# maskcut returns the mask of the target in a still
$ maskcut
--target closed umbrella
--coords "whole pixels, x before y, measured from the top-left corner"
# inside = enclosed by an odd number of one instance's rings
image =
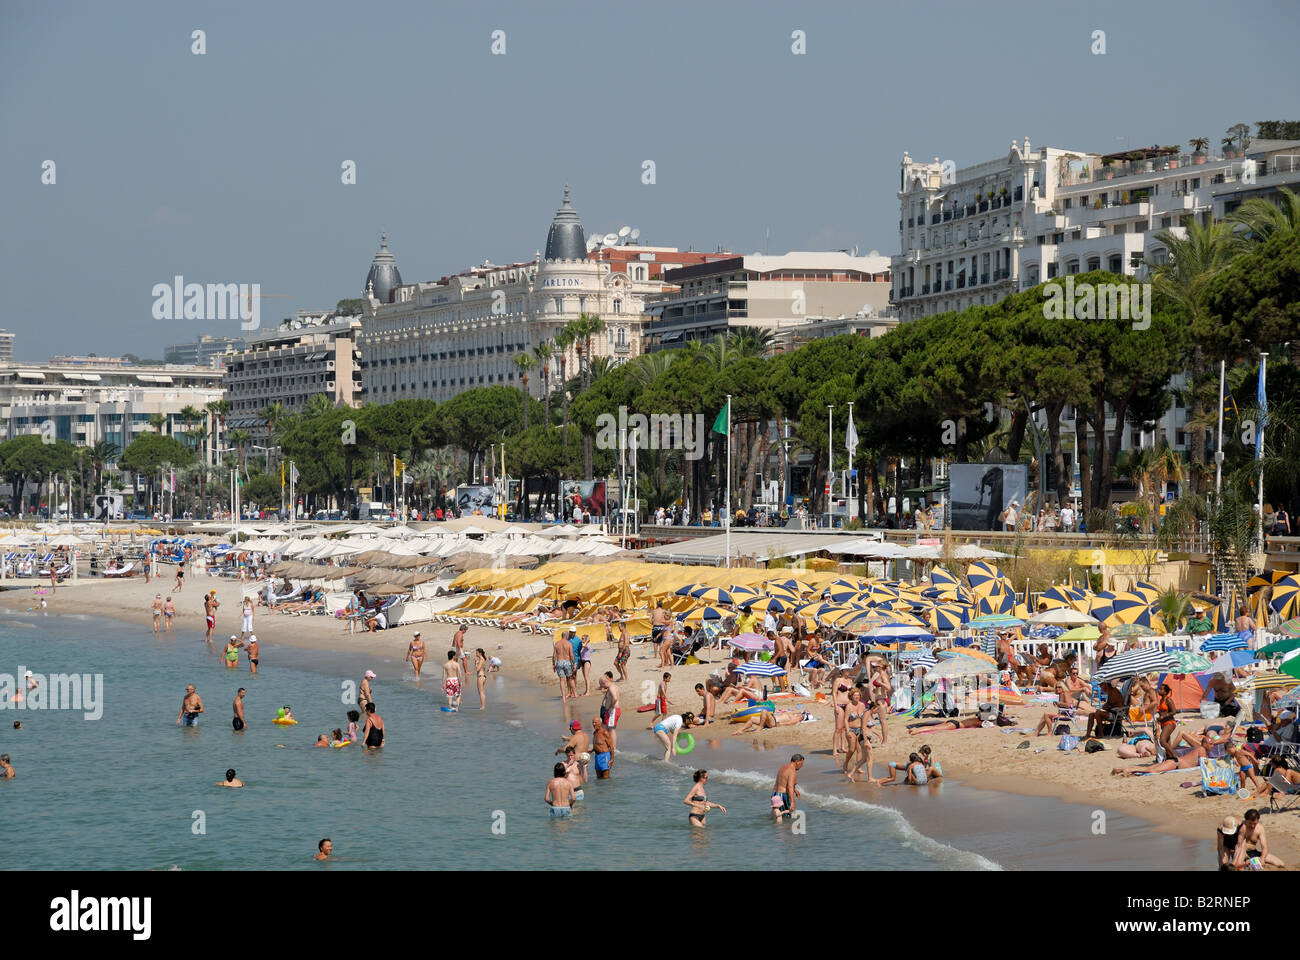
[[[1117,655],[1109,660],[1098,670],[1092,674],[1093,679],[1099,682],[1103,680],[1123,678],[1161,672],[1172,672],[1176,667],[1176,662],[1170,654],[1160,649],[1151,648],[1128,651]]]

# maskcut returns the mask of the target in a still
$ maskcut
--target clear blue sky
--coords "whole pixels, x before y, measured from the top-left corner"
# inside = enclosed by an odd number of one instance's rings
[[[706,249],[896,249],[898,163],[903,151],[968,164],[1001,154],[1012,139],[1101,151],[1208,136],[1215,144],[1233,122],[1300,118],[1299,6],[1292,0],[1254,2],[968,3],[543,2],[363,3],[6,3],[0,4],[0,326],[15,331],[20,360],[67,352],[161,356],[164,346],[204,332],[239,335],[205,321],[154,321],[151,288],[179,274],[194,282],[259,282],[263,292],[292,295],[264,302],[263,321],[359,295],[382,226],[406,281],[435,279],[478,262],[529,259],[540,246],[566,179],[589,234],[634,224],[648,242]],[[340,163],[356,161],[358,185],[342,186]],[[206,56],[190,54],[193,29],[206,30]],[[1094,29],[1106,30],[1107,55],[1089,53]],[[494,29],[506,31],[506,56],[489,53]],[[790,53],[794,29],[807,31],[807,54]],[[57,184],[40,184],[44,160],[57,163]],[[657,184],[640,183],[645,159],[657,163]]]

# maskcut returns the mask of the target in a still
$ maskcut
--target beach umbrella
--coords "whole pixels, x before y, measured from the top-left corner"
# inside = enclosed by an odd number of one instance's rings
[[[1157,631],[1151,627],[1137,623],[1125,623],[1117,626],[1111,630],[1111,637],[1119,639],[1132,637],[1151,636],[1157,635]]]
[[[677,619],[687,623],[701,623],[707,620],[719,620],[729,616],[727,612],[709,605],[705,605],[696,608],[681,616]]]
[[[1168,653],[1159,649],[1151,648],[1127,651],[1117,655],[1109,660],[1098,670],[1091,675],[1095,681],[1123,678],[1161,672],[1170,672],[1177,666],[1174,658]]]
[[[1254,659],[1253,654],[1248,650],[1241,650],[1225,651],[1217,656],[1212,663],[1210,672],[1216,673],[1229,672],[1235,669],[1252,663]]]
[[[847,589],[858,592],[864,589],[869,585],[868,581],[861,578],[853,577],[842,577],[833,581],[827,585],[827,590],[834,589]]]
[[[954,633],[969,620],[970,612],[969,608],[960,604],[949,603],[945,604],[937,604],[929,611],[930,623],[936,633]]]
[[[1203,641],[1200,648],[1202,653],[1247,649],[1250,643],[1236,634],[1217,634]]]
[[[1271,586],[1292,575],[1288,571],[1275,569],[1265,571],[1252,577],[1247,583],[1247,591],[1252,593],[1266,586]]]
[[[1174,650],[1169,652],[1176,664],[1178,672],[1187,673],[1196,673],[1211,670],[1211,660],[1207,657],[1182,650]]]
[[[814,587],[805,581],[794,578],[787,578],[789,579],[768,581],[766,585],[769,591],[777,589],[801,595],[805,593],[810,593],[815,591]]]
[[[1104,623],[1113,629],[1125,624],[1134,624],[1150,628],[1161,633],[1165,632],[1163,622],[1160,618],[1158,609],[1149,605],[1142,607],[1129,606],[1122,609],[1117,607],[1111,615],[1105,619]]]
[[[1095,640],[1100,636],[1100,632],[1098,628],[1094,626],[1078,626],[1060,635],[1059,640],[1064,641],[1080,641]]]
[[[946,658],[957,657],[964,657],[974,659],[992,665],[997,665],[996,657],[987,652],[968,647],[962,648],[954,648],[940,653]]]
[[[900,642],[931,642],[935,639],[932,634],[923,627],[906,624],[897,623],[878,626],[860,635],[861,641],[870,641],[873,645]]]
[[[1151,601],[1144,595],[1131,592],[1123,592],[1115,595],[1110,602],[1113,612],[1117,614],[1132,609],[1139,609],[1144,610],[1150,607]]]
[[[1281,672],[1282,672],[1294,678],[1300,679],[1300,657],[1290,659],[1281,666]]]
[[[945,659],[928,672],[927,679],[957,678],[992,674],[997,672],[996,665],[969,657],[959,656]]]
[[[929,573],[929,581],[932,586],[947,585],[960,586],[961,582],[958,577],[944,568],[936,566]]]
[[[1297,612],[1297,605],[1300,600],[1300,579],[1293,575],[1284,578],[1275,584],[1269,602],[1269,607],[1285,619]]]
[[[1278,689],[1288,689],[1300,685],[1300,680],[1279,672],[1268,672],[1270,673],[1257,674],[1243,681],[1238,685],[1238,689],[1251,690]]]
[[[1300,690],[1296,690],[1283,696],[1273,705],[1276,710],[1289,709],[1295,710],[1300,707]]]
[[[697,589],[703,589],[706,585],[697,582],[684,585],[673,591],[676,596],[692,596]]]
[[[976,606],[977,613],[981,615],[1002,614],[1011,614],[1015,608],[1015,600],[1014,595],[1007,593],[979,596]]]
[[[734,668],[735,672],[741,675],[749,675],[771,677],[785,676],[787,671],[773,662],[753,661],[739,664]]]
[[[1287,621],[1280,625],[1280,631],[1291,637],[1300,637],[1300,616]]]
[[[833,584],[826,589],[823,595],[826,600],[842,603],[856,599],[861,592],[861,587],[850,587],[846,585],[837,585]]]
[[[1160,590],[1155,585],[1145,581],[1139,581],[1133,585],[1131,592],[1138,595],[1143,596],[1150,602],[1156,600],[1160,594]]]
[[[752,652],[765,651],[770,651],[774,649],[774,641],[755,633],[745,633],[731,640],[728,645],[736,648]]]
[[[1065,626],[1096,626],[1097,620],[1091,616],[1068,606],[1041,611],[1027,618],[1026,624],[1049,624]]]
[[[1292,651],[1300,648],[1300,636],[1291,636],[1273,642],[1255,651],[1256,658],[1267,658]]]
[[[794,600],[775,596],[763,597],[742,601],[740,605],[743,609],[778,613],[792,611],[800,604]]]
[[[1001,626],[1018,627],[1023,626],[1025,621],[1021,619],[1007,614],[981,613],[969,621],[969,627],[982,629]]]
[[[692,592],[693,597],[706,603],[713,604],[721,603],[730,605],[735,602],[732,594],[728,591],[719,587],[705,587]]]

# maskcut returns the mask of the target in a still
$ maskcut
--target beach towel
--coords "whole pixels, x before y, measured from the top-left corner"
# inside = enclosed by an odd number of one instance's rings
[[[1203,758],[1199,761],[1201,776],[1202,791],[1207,795],[1220,794],[1235,794],[1240,788],[1238,773],[1234,762],[1227,759],[1215,760]]]

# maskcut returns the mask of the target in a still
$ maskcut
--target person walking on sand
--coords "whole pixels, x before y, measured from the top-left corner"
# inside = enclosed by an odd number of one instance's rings
[[[421,632],[415,631],[409,644],[405,660],[412,665],[416,681],[420,679],[421,668],[426,656],[425,644],[421,637]]]
[[[628,679],[626,665],[630,658],[632,646],[625,619],[619,621],[620,634],[614,664],[619,673],[619,681],[625,683]]]
[[[185,569],[183,564],[178,564],[178,567],[173,588],[176,593],[182,592],[184,579]]]
[[[204,605],[206,624],[206,632],[205,639],[210,645],[213,641],[213,637],[216,621],[216,613],[220,604],[216,597],[216,591],[212,590],[205,596]]]
[[[716,808],[726,814],[726,807],[717,803],[710,803],[707,798],[706,789],[709,773],[705,770],[696,770],[693,775],[693,785],[683,801],[688,807],[688,823],[693,827],[704,827],[706,823],[706,814]]]
[[[667,715],[667,708],[672,702],[668,696],[668,687],[672,676],[670,672],[665,672],[658,687],[654,704],[654,715],[652,719],[652,724],[658,722],[660,718]]]
[[[447,660],[443,666],[443,690],[447,697],[447,707],[452,710],[458,710],[461,696],[462,679],[461,675],[462,667],[454,649],[447,652]]]
[[[165,626],[165,633],[170,634],[172,631],[173,622],[175,614],[175,606],[172,599],[169,595],[165,601],[162,608]]]
[[[617,740],[617,728],[621,714],[620,701],[621,691],[619,685],[614,679],[611,671],[606,671],[598,682],[598,688],[602,690],[603,694],[600,712],[602,723],[609,734],[611,744],[610,748],[611,752],[616,750]]]
[[[245,688],[241,687],[237,692],[236,698],[233,703],[233,714],[232,723],[233,729],[237,732],[244,730],[246,726],[246,721],[244,711],[244,701],[246,693]]]
[[[774,819],[778,821],[795,813],[797,800],[801,795],[797,785],[797,776],[805,761],[804,755],[796,753],[792,756],[790,761],[778,770],[771,801],[771,806]]]
[[[553,670],[559,679],[562,701],[567,701],[570,697],[577,698],[576,681],[574,677],[575,664],[573,658],[573,649],[567,638],[561,634],[553,643],[552,660]]]
[[[163,602],[161,594],[156,594],[155,598],[151,606],[153,622],[153,631],[156,636],[159,632],[159,629],[162,618],[163,608]]]
[[[200,696],[196,693],[196,687],[192,684],[186,685],[186,690],[176,722],[179,726],[184,720],[184,725],[190,727],[197,725],[199,714],[204,712],[203,704]]]
[[[867,782],[872,782],[873,749],[869,738],[866,734],[865,724],[869,711],[863,700],[861,689],[856,687],[850,691],[844,713],[846,751],[843,766],[843,770],[850,782],[857,782],[859,774],[865,766]]]

